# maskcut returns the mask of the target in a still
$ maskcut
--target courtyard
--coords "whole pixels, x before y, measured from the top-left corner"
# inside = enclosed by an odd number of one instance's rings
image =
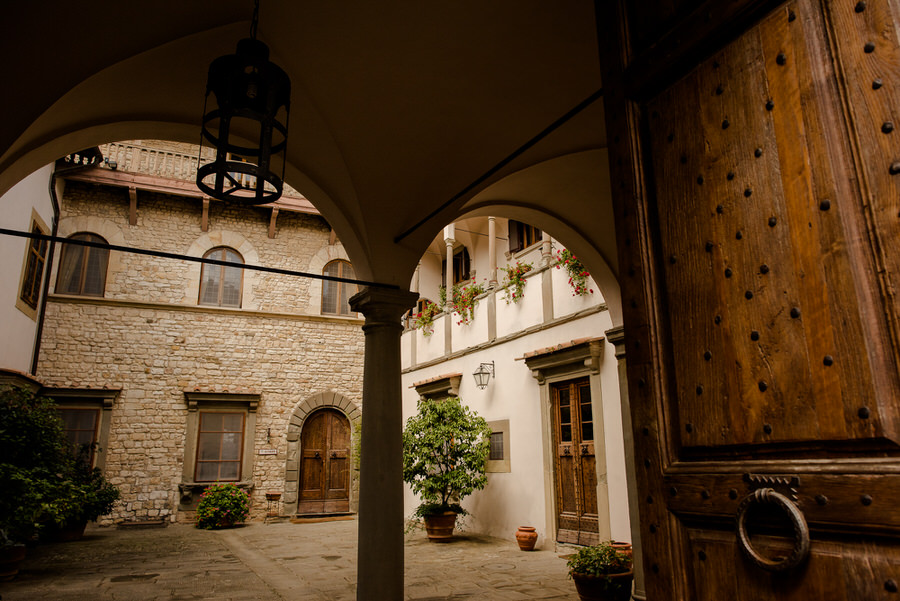
[[[272,600],[347,601],[356,599],[357,520],[312,523],[251,523],[231,530],[205,531],[177,523],[166,528],[121,530],[90,525],[81,541],[38,545],[31,549],[16,580],[0,583],[2,601],[64,600],[89,601],[206,600],[229,601]],[[565,561],[542,536],[535,551],[521,552],[515,542],[461,532],[451,544],[430,544],[420,530],[405,536],[405,599],[418,601],[454,599],[502,600],[531,599],[573,600],[578,598],[566,571]]]

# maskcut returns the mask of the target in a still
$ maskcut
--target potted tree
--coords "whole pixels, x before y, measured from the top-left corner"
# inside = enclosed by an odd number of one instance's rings
[[[466,513],[459,503],[466,496],[487,485],[486,464],[489,453],[491,430],[486,421],[460,402],[459,397],[440,399],[419,399],[418,413],[407,420],[403,436],[403,478],[423,501],[416,511],[415,516],[423,518],[429,539],[435,542],[448,542],[451,538],[457,515]]]
[[[574,580],[581,601],[628,601],[631,597],[633,573],[631,556],[617,549],[612,542],[602,542],[597,545],[583,548],[569,558],[567,562],[570,577]]]

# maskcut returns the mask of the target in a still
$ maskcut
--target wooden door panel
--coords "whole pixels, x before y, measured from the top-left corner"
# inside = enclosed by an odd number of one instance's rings
[[[628,24],[626,14],[639,10],[625,1],[596,3],[598,16],[617,229],[638,493],[647,594],[651,599],[894,599],[900,579],[900,513],[894,500],[900,492],[899,332],[896,281],[900,276],[900,131],[900,37],[900,2],[798,0],[782,4],[759,0],[705,1],[684,20],[658,34],[646,23]],[[772,574],[745,560],[735,536],[735,516],[742,501],[760,487],[784,491],[808,522],[812,539],[808,561],[785,574]],[[757,547],[775,555],[790,545],[776,525],[754,540]],[[651,32],[633,49],[622,36],[632,24]]]
[[[746,601],[775,598],[786,601],[870,601],[896,599],[897,576],[900,571],[900,548],[896,543],[882,542],[865,543],[857,541],[817,539],[807,562],[794,574],[780,575],[762,572],[737,551],[734,534],[729,532],[713,532],[688,528],[690,555],[696,559],[692,573],[696,594],[695,601],[719,601],[723,599]],[[754,537],[754,548],[769,557],[791,552],[792,541],[771,536]],[[730,574],[729,578],[722,579],[721,574]],[[771,597],[774,590],[778,597]]]
[[[336,411],[327,409],[318,411],[311,415],[304,425],[301,437],[301,482],[298,509],[298,513],[324,513],[349,511],[349,484],[350,432],[348,419]]]
[[[865,350],[870,333],[862,324],[862,309],[852,296],[832,297],[831,291],[854,286],[850,253],[835,228],[822,228],[821,221],[855,220],[854,212],[835,202],[825,211],[811,173],[820,173],[822,181],[831,181],[831,165],[807,146],[818,141],[807,132],[804,95],[811,92],[809,81],[816,66],[809,62],[806,37],[823,35],[813,20],[787,19],[802,10],[793,4],[776,12],[648,104],[650,140],[656,189],[665,296],[673,312],[670,324],[675,397],[672,402],[680,427],[674,435],[684,449],[872,439],[885,434],[872,380],[844,376],[872,372]]]

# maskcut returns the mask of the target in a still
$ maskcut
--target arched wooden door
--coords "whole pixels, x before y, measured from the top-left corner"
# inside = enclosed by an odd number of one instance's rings
[[[329,513],[349,511],[349,490],[350,432],[349,419],[336,409],[322,409],[311,414],[304,424],[301,436],[301,459],[298,513]]]

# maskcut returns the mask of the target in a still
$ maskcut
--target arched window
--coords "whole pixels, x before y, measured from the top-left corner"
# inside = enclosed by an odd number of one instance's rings
[[[358,291],[357,285],[348,283],[324,280],[322,291],[322,313],[328,314],[347,315],[352,314],[348,301],[350,297]],[[323,270],[323,275],[342,278],[355,279],[355,273],[350,263],[343,260],[335,260],[328,263]]]
[[[243,271],[241,268],[221,265],[203,264],[201,271],[200,293],[199,304],[206,305],[229,307],[240,307],[242,286]],[[206,253],[203,257],[231,263],[244,264],[243,259],[239,253],[233,249],[226,247],[217,247]]]
[[[72,244],[63,244],[55,292],[61,294],[67,294],[91,296],[104,296],[109,253],[108,249],[102,249]],[[108,242],[103,238],[93,233],[77,233],[68,238],[74,240],[103,243]]]

